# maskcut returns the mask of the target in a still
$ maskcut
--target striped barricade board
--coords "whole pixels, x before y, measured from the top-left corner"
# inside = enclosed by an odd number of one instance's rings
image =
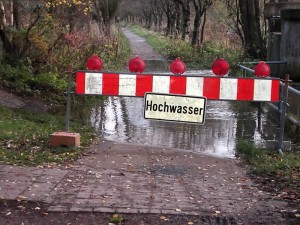
[[[239,78],[227,77],[207,76],[185,75],[138,74],[129,74],[104,72],[76,71],[76,94],[102,95],[107,96],[122,96],[143,97],[148,92],[166,94],[172,94],[203,97],[207,98],[209,100],[226,100],[243,101],[278,102],[280,99],[280,80],[276,78]]]

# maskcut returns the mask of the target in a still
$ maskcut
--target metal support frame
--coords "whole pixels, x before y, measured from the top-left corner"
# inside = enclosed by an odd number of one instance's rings
[[[284,131],[285,127],[286,113],[288,101],[288,92],[291,91],[291,93],[294,93],[298,95],[300,94],[300,91],[297,90],[289,86],[289,75],[287,74],[286,73],[284,83],[280,82],[281,86],[281,90],[280,99],[277,110],[278,110],[279,128],[278,150],[279,154],[283,154],[284,146]],[[254,70],[247,67],[243,65],[239,64],[239,68],[242,69],[243,73],[243,77],[245,77],[247,72],[254,73]],[[285,61],[269,61],[265,63],[272,64],[287,64],[287,62]],[[259,62],[242,62],[242,64],[256,64]],[[260,104],[258,107],[258,116],[260,116],[261,110]],[[270,103],[271,106],[275,107],[274,105]]]
[[[66,116],[66,125],[65,129],[68,133],[70,129],[70,120],[71,104],[71,89],[73,76],[72,65],[70,65],[68,70],[67,72],[68,76],[67,93],[67,99]]]
[[[279,143],[278,152],[282,154],[283,153],[284,145],[283,141],[284,139],[284,134],[285,122],[286,112],[288,97],[289,78],[289,76],[287,73],[285,76],[284,86],[282,91],[281,100],[280,102],[281,106],[279,111],[280,115],[279,128]]]

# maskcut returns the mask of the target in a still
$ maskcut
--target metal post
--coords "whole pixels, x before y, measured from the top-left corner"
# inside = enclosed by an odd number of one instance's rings
[[[287,104],[288,94],[289,79],[289,75],[287,73],[285,76],[285,80],[282,97],[281,101],[282,101],[281,109],[280,120],[279,138],[279,150],[278,148],[279,153],[283,153],[282,152],[284,148],[284,141],[283,143],[284,136],[284,132],[285,120]]]
[[[70,65],[68,71],[68,76],[67,93],[67,100],[66,117],[66,127],[65,129],[68,133],[69,131],[70,123],[70,119],[71,103],[71,94],[72,78],[72,73],[73,75],[72,69],[72,65]]]
[[[284,86],[281,86],[280,84],[280,100],[278,104],[278,114],[279,128],[280,126],[280,122],[281,118],[282,108],[283,103],[282,102],[283,98]]]
[[[257,109],[258,124],[258,131],[261,132],[261,122],[262,108],[262,102],[258,102]]]

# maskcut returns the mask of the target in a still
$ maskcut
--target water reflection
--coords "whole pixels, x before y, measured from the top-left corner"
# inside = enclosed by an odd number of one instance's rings
[[[266,139],[276,139],[277,127],[270,122],[269,113],[263,113],[259,122],[257,115],[257,107],[246,102],[212,101],[208,101],[205,123],[204,125],[148,120],[143,119],[143,98],[115,97],[110,97],[100,104],[93,108],[91,117],[92,123],[102,137],[109,140],[134,143],[155,146],[169,147],[207,153],[225,157],[229,157],[233,158],[235,154],[234,150],[237,139],[244,139],[252,141],[256,143],[261,143]]]
[[[100,103],[92,108],[91,119],[92,124],[103,138],[114,141],[125,142],[155,146],[169,147],[207,153],[223,157],[229,157],[233,158],[235,155],[235,147],[237,140],[242,139],[251,141],[257,144],[261,144],[266,140],[272,140],[277,139],[277,121],[272,121],[275,117],[267,108],[263,108],[264,112],[258,117],[258,105],[249,102],[211,101],[207,101],[205,125],[148,120],[143,119],[143,111],[144,99],[131,97],[108,97],[105,101]],[[146,72],[165,73],[170,73],[169,70],[170,61],[164,60],[146,60]],[[208,75],[212,75],[211,70],[202,70],[198,71],[187,71],[186,74]]]

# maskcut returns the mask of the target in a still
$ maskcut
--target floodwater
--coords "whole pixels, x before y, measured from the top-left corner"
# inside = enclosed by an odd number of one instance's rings
[[[265,140],[272,140],[277,139],[278,128],[276,115],[275,118],[266,106],[262,107],[264,112],[259,116],[258,104],[246,102],[226,101],[207,101],[205,120],[204,125],[196,124],[171,122],[150,120],[144,119],[144,99],[136,97],[108,97],[97,106],[93,107],[90,118],[92,124],[97,130],[101,137],[108,140],[154,146],[168,147],[173,148],[194,151],[224,157],[235,158],[235,148],[237,141],[241,139],[250,141],[259,144],[263,144]],[[168,71],[169,62],[165,61],[159,62],[151,61],[150,71],[161,72]],[[194,71],[191,73],[200,74],[210,73],[209,71]]]

